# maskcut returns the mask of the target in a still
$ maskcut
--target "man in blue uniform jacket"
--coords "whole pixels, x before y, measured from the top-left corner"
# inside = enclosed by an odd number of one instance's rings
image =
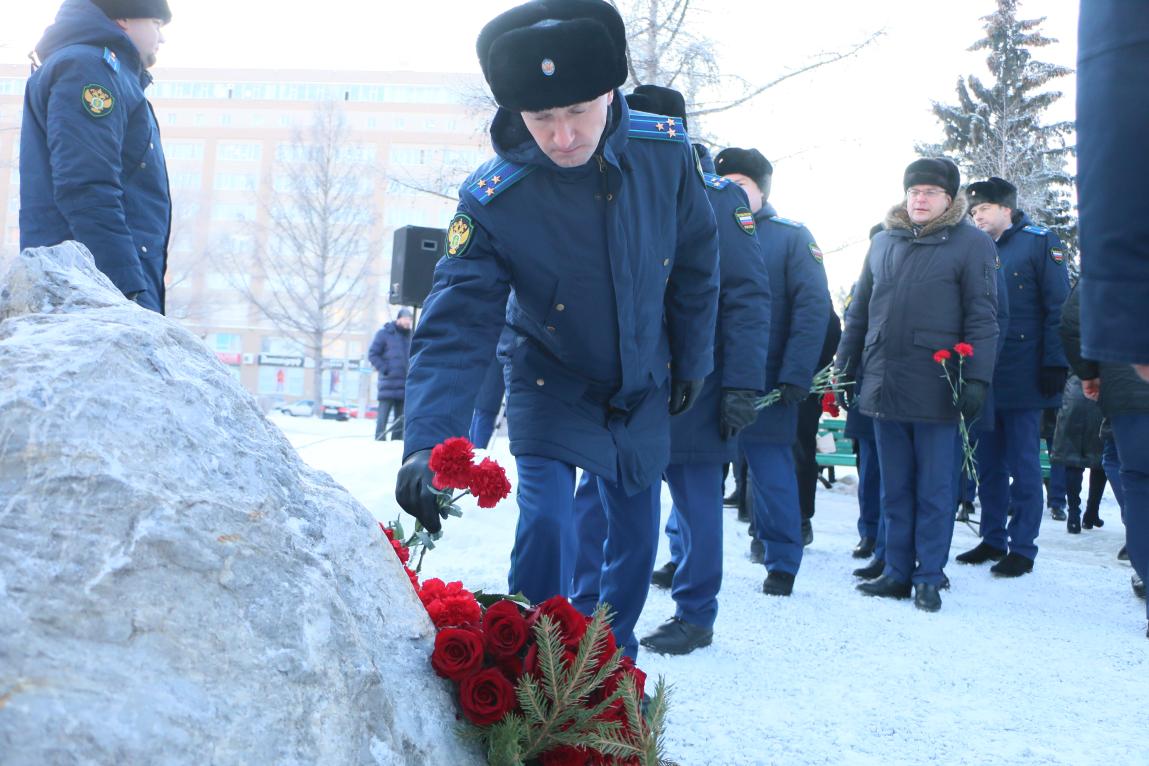
[[[982,542],[956,557],[959,562],[973,564],[997,561],[991,570],[997,576],[1016,577],[1032,570],[1043,507],[1042,476],[1039,458],[1042,410],[1060,406],[1068,365],[1058,332],[1062,307],[1069,290],[1068,274],[1060,241],[1049,229],[1035,225],[1018,207],[1016,187],[1004,179],[995,177],[969,185],[966,193],[973,222],[996,242],[998,258],[1007,284],[1010,315],[1007,336],[995,369],[993,383],[994,409],[986,411],[986,418],[994,418],[993,429],[978,434],[977,457],[982,508],[980,531]],[[1010,506],[1014,511],[1006,526]]]
[[[768,573],[762,589],[767,595],[790,596],[803,554],[802,523],[792,445],[797,437],[798,405],[808,397],[832,308],[822,254],[809,231],[802,224],[780,217],[768,202],[772,178],[772,164],[756,149],[726,148],[714,159],[717,173],[740,185],[747,194],[760,243],[766,260],[772,297],[770,338],[765,381],[766,390],[780,389],[781,401],[761,411],[759,417],[739,435],[739,445],[746,459],[753,488],[753,519],[756,538],[764,544],[764,562]]]
[[[631,113],[617,91],[627,76],[625,27],[615,8],[599,0],[544,0],[523,4],[496,17],[480,32],[477,47],[483,72],[500,107],[490,128],[497,156],[463,184],[458,212],[448,226],[447,256],[436,267],[435,282],[414,340],[408,384],[405,462],[397,478],[396,499],[431,531],[440,529],[440,517],[428,464],[431,448],[447,438],[467,433],[480,374],[494,354],[503,312],[512,334],[505,349],[510,445],[517,462],[519,516],[508,587],[535,602],[569,591],[573,567],[572,506],[576,465],[596,476],[608,517],[600,598],[615,610],[615,635],[630,657],[638,652],[633,630],[649,587],[659,515],[659,480],[670,458],[669,417],[691,407],[712,367],[718,288],[716,225],[693,154],[679,120]]]
[[[719,318],[715,339],[714,369],[692,409],[671,420],[671,461],[664,474],[674,502],[667,526],[674,567],[671,592],[677,608],[673,617],[641,641],[641,645],[661,654],[685,654],[711,643],[722,576],[722,466],[734,458],[737,433],[758,416],[754,404],[763,391],[769,334],[771,297],[767,272],[745,193],[733,182],[706,172],[704,178],[718,227],[720,264]],[[572,595],[575,606],[587,612],[598,599],[606,524],[600,495],[585,474],[574,503],[579,546]],[[626,97],[630,109],[674,117],[686,125],[684,97],[675,90],[645,84]],[[700,160],[707,157],[704,146],[697,145]]]
[[[153,79],[150,72],[163,39],[162,27],[172,19],[167,0],[66,0],[35,50],[42,64],[27,81],[21,137],[21,247],[52,246],[66,240],[77,240],[90,250],[99,269],[129,298],[156,312],[164,312],[164,282],[171,217],[171,205],[167,171],[156,120],[144,92]]]
[[[1149,221],[1145,180],[1149,173],[1149,147],[1145,139],[1145,127],[1149,122],[1149,15],[1144,4],[1122,0],[1083,0],[1080,5],[1077,78],[1077,175],[1082,275],[1081,296],[1083,356],[1099,362],[1132,363],[1144,379],[1149,380],[1149,304]]]

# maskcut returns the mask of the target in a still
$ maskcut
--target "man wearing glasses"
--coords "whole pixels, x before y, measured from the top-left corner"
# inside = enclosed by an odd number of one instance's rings
[[[850,392],[848,404],[875,419],[875,433],[882,473],[883,509],[886,514],[886,552],[884,573],[877,579],[857,586],[866,595],[908,599],[913,588],[915,606],[926,611],[938,611],[953,518],[952,506],[955,454],[959,416],[971,426],[981,414],[988,384],[992,379],[998,333],[996,255],[993,241],[966,220],[967,202],[957,194],[961,179],[957,166],[946,158],[928,158],[910,163],[903,176],[906,199],[888,212],[884,230],[872,239],[838,350],[838,364],[851,378],[860,367],[866,371],[859,391]],[[964,358],[959,382],[954,346],[969,343],[974,355]],[[937,360],[939,351],[949,352],[945,370]]]

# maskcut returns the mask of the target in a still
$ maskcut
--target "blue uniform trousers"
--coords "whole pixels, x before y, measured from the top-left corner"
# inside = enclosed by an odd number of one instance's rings
[[[469,439],[477,448],[486,449],[493,434],[498,412],[480,409],[475,409],[472,416],[472,420],[469,432]]]
[[[1124,497],[1123,514],[1126,530],[1126,545],[1133,568],[1143,581],[1149,581],[1149,413],[1127,413],[1112,416],[1110,420],[1121,465],[1120,472],[1120,482]],[[1147,618],[1149,620],[1149,603],[1146,604]]]
[[[1041,410],[996,410],[995,430],[978,434],[977,459],[980,481],[981,518],[980,533],[983,541],[997,548],[1021,555],[1031,560],[1035,559],[1038,549],[1035,543],[1043,514],[1042,478],[1039,455]],[[1012,507],[1013,515],[1007,522],[1008,511]]]
[[[859,508],[859,519],[857,525],[859,536],[877,539],[878,531],[881,520],[881,475],[876,442],[873,438],[861,437],[856,439],[858,450],[858,481],[857,492]]]
[[[747,463],[754,493],[752,507],[756,537],[763,542],[765,549],[765,565],[768,572],[779,571],[796,575],[800,566],[804,549],[801,528],[801,514],[799,506],[796,474],[792,447],[788,444],[758,443],[742,439],[740,446]]]
[[[534,456],[518,456],[517,462],[519,473],[519,517],[509,579],[509,593],[522,592],[533,604],[555,595],[570,596],[576,561],[583,546],[574,517],[575,496],[574,467],[562,461]],[[587,481],[596,484],[604,513],[605,533],[596,539],[601,551],[599,600],[610,605],[615,615],[612,624],[617,643],[632,658],[637,657],[638,643],[633,631],[646,599],[654,564],[660,507],[660,484],[655,483],[633,495],[627,495],[618,483],[592,477]]]
[[[666,527],[671,544],[672,558],[678,565],[672,583],[672,595],[676,604],[676,617],[694,625],[712,628],[717,612],[717,595],[722,584],[722,464],[683,464],[667,466],[665,476],[674,502]],[[572,603],[586,614],[597,601],[599,583],[594,576],[602,562],[600,542],[605,531],[603,507],[599,499],[583,488],[588,484],[585,480],[580,483],[575,500],[575,522],[580,545],[575,567]]]
[[[962,502],[970,502],[976,496],[977,486],[977,481],[964,470],[964,444],[959,430],[955,432],[953,487],[954,493],[954,501],[950,507],[955,508]],[[948,533],[946,545],[946,563],[948,563],[948,554],[951,546],[956,524],[956,513],[951,512],[948,527]],[[971,445],[976,454],[978,433],[970,433]],[[975,474],[978,469],[975,465]]]
[[[1112,435],[1106,435],[1103,440],[1102,465],[1115,497],[1121,509],[1121,515],[1124,523],[1125,513],[1124,508],[1125,504],[1123,487],[1120,474],[1121,464],[1115,439]]]
[[[885,575],[897,581],[940,585],[953,526],[954,462],[957,424],[945,424],[875,420],[875,433],[881,464],[882,507],[886,522]]]

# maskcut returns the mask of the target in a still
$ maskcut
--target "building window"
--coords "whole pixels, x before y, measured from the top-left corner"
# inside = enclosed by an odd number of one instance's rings
[[[262,145],[257,142],[221,142],[217,148],[217,159],[221,161],[260,161]]]

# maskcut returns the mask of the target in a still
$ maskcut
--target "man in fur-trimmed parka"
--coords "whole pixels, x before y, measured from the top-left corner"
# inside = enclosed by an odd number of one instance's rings
[[[875,419],[875,433],[882,470],[883,510],[886,515],[886,564],[881,578],[857,586],[866,595],[908,599],[913,585],[915,606],[930,612],[941,608],[940,592],[953,520],[952,504],[955,454],[959,416],[971,427],[981,414],[988,385],[992,379],[998,335],[996,253],[992,240],[966,219],[967,202],[957,195],[961,177],[955,164],[941,157],[911,162],[903,176],[906,200],[889,211],[884,230],[874,237],[856,288],[837,357],[838,366],[852,377],[861,366],[866,373],[850,404]],[[960,343],[970,344],[974,353],[963,360],[959,384],[955,346]],[[942,350],[952,357],[945,372],[934,356]],[[945,374],[959,387],[956,400]]]

